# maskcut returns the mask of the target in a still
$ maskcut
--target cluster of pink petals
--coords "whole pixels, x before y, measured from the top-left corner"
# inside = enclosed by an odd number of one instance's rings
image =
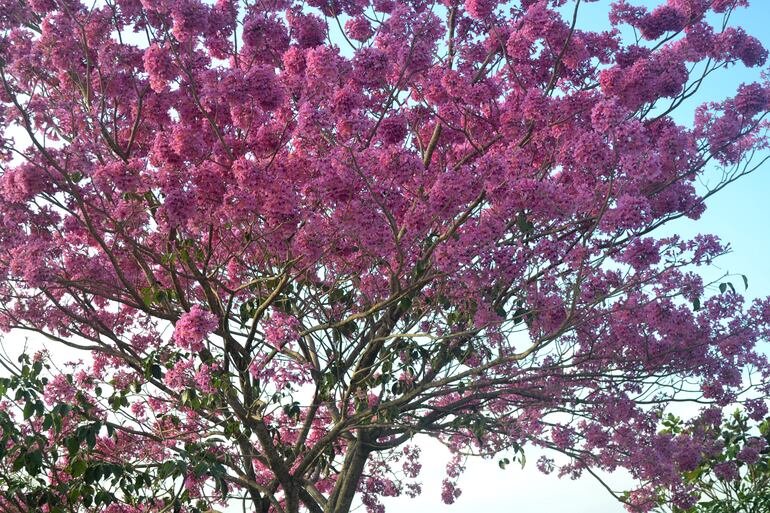
[[[173,340],[181,348],[196,352],[200,351],[204,349],[204,342],[207,336],[216,330],[219,323],[216,316],[195,304],[189,311],[181,316],[174,327]]]

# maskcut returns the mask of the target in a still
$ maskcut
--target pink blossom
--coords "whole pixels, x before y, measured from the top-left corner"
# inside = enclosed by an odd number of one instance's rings
[[[264,324],[265,338],[268,343],[277,348],[281,348],[288,343],[297,339],[300,325],[298,320],[294,316],[285,314],[279,311],[274,310]]]
[[[681,11],[670,6],[663,5],[658,7],[651,13],[643,17],[637,24],[641,31],[642,36],[647,39],[653,40],[658,38],[667,32],[676,32],[682,29],[687,21],[687,16]]]
[[[615,127],[619,126],[629,115],[628,111],[624,108],[615,100],[605,100],[596,104],[592,109],[591,118],[592,124],[595,129],[601,132],[606,132]]]
[[[363,16],[359,16],[349,19],[345,24],[345,29],[349,37],[354,40],[364,42],[371,38],[374,32],[370,22]]]
[[[748,84],[744,84],[740,86],[734,100],[737,111],[744,116],[751,117],[762,112],[767,110],[770,103],[770,91],[758,83]]]
[[[474,18],[482,20],[490,16],[497,5],[497,0],[465,0],[465,7],[467,12]]]
[[[753,437],[748,439],[745,445],[741,449],[736,456],[740,461],[750,465],[757,463],[760,458],[760,453],[767,448],[767,442],[762,438]]]
[[[172,368],[168,369],[163,377],[164,383],[172,389],[177,390],[187,387],[191,384],[193,367],[193,361],[189,359],[177,361]],[[157,409],[154,405],[152,409]]]
[[[211,394],[216,393],[217,389],[213,386],[212,382],[213,378],[212,373],[217,367],[215,365],[203,364],[193,378],[198,389],[204,393]]]
[[[293,12],[287,17],[295,38],[301,48],[310,48],[318,46],[322,44],[326,36],[326,31],[324,21],[312,14],[305,14]]]
[[[407,129],[405,121],[402,116],[396,115],[392,115],[383,119],[379,126],[378,133],[382,141],[387,144],[398,144],[403,141],[407,134]]]
[[[387,56],[383,51],[373,47],[366,47],[357,51],[353,60],[354,71],[356,80],[365,85],[370,86],[376,86],[380,85],[384,82],[386,74],[388,61]]]
[[[144,70],[148,73],[153,90],[160,93],[164,91],[169,82],[176,78],[178,72],[169,55],[167,48],[157,44],[152,44],[144,51]]]
[[[734,462],[728,461],[718,463],[714,467],[714,473],[717,478],[722,480],[731,482],[736,481],[740,478],[739,470]]]
[[[72,382],[67,379],[65,375],[57,375],[46,385],[44,393],[44,398],[47,404],[52,405],[58,403],[71,403],[75,402],[75,396],[78,390]]]
[[[462,492],[454,483],[446,479],[442,483],[442,488],[441,497],[442,501],[446,504],[453,504],[460,496]]]
[[[173,339],[179,347],[195,352],[201,351],[205,348],[204,341],[208,335],[217,329],[219,323],[216,316],[197,305],[194,305],[189,312],[182,315],[177,322],[174,329]]]
[[[205,32],[208,27],[209,15],[209,11],[203,3],[199,0],[179,0],[174,2],[172,10],[173,28],[173,33],[176,38],[181,41],[186,41]]]

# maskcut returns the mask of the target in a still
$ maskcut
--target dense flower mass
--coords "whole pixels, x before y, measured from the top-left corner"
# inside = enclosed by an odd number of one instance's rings
[[[185,349],[197,352],[203,350],[204,346],[203,342],[207,336],[215,330],[219,324],[216,316],[204,310],[198,305],[194,305],[189,312],[182,315],[177,322],[174,329],[173,338],[177,345]]]
[[[45,511],[199,512],[242,500],[258,513],[348,513],[359,499],[371,513],[384,510],[383,497],[419,494],[419,452],[409,443],[416,434],[438,437],[453,453],[441,491],[444,502],[462,501],[463,454],[478,453],[507,459],[533,445],[562,455],[541,457],[539,469],[564,475],[627,469],[640,483],[625,499],[631,508],[650,510],[665,492],[680,509],[691,506],[695,496],[686,475],[720,449],[707,428],[661,429],[667,404],[674,399],[708,403],[697,427],[721,418],[721,409],[743,398],[746,375],[756,376],[746,410],[754,421],[766,415],[770,364],[756,345],[770,336],[770,300],[745,301],[738,277],[708,284],[697,272],[729,249],[717,237],[660,235],[658,228],[677,218],[699,219],[706,199],[753,169],[765,150],[770,83],[743,83],[729,98],[692,106],[694,92],[724,68],[765,66],[769,54],[755,37],[728,21],[745,0],[663,0],[649,8],[631,0],[612,1],[604,31],[584,29],[586,2],[558,0],[408,0],[125,1],[86,3],[75,0],[0,0],[0,328],[44,334],[52,342],[93,355],[60,371],[33,361],[0,391],[22,390],[0,405],[0,486],[14,491],[0,499],[0,511]],[[759,439],[743,445],[735,461],[752,465],[767,449]],[[721,479],[735,479],[737,462],[713,467]],[[127,507],[107,478],[120,480]],[[35,385],[30,375],[51,374]]]

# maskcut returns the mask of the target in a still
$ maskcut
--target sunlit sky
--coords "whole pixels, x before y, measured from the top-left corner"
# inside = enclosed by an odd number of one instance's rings
[[[498,467],[497,460],[468,462],[466,472],[458,483],[464,492],[453,506],[444,505],[440,499],[441,482],[449,454],[440,444],[429,439],[415,439],[423,450],[422,495],[417,498],[398,498],[384,501],[390,513],[562,513],[622,513],[624,509],[597,480],[587,477],[575,480],[543,475],[533,465],[539,454],[532,450],[527,452],[528,464],[523,468],[515,463],[502,470]],[[764,167],[710,199],[706,213],[697,222],[686,220],[677,222],[667,229],[688,236],[698,233],[713,233],[730,242],[733,251],[715,263],[718,268],[705,271],[711,278],[726,272],[748,275],[749,287],[744,293],[751,298],[770,295],[770,274],[767,263],[770,252],[770,163]],[[709,100],[719,100],[732,94],[740,83],[759,79],[759,71],[735,67],[716,76],[702,88],[692,105]],[[732,23],[743,27],[770,48],[770,0],[754,0],[754,6],[735,12]],[[578,16],[578,27],[584,29],[602,29],[607,27],[608,0],[584,4]],[[607,476],[607,483],[620,491],[631,483],[625,475]],[[19,349],[22,336],[6,336],[6,343],[14,343]],[[677,118],[680,123],[690,123],[692,109]],[[653,6],[664,1],[633,1]]]

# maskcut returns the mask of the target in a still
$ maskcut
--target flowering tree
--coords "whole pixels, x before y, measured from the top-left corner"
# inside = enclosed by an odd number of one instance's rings
[[[699,499],[698,503],[687,509],[676,507],[663,489],[660,499],[662,505],[654,510],[663,513],[761,513],[770,509],[770,418],[763,419],[754,410],[747,415],[738,410],[720,426],[720,418],[716,410],[696,423],[685,424],[677,416],[669,415],[664,422],[667,433],[677,436],[688,430],[704,439],[704,456],[694,469],[687,471],[683,477],[690,483],[695,498]]]
[[[88,7],[76,0],[1,0],[0,7],[0,119],[3,129],[0,213],[0,327],[34,333],[91,357],[59,369],[42,353],[7,362],[0,413],[0,509],[10,511],[196,512],[234,502],[259,513],[347,513],[358,500],[373,512],[382,511],[381,497],[420,493],[418,435],[434,436],[454,453],[444,483],[443,501],[453,503],[465,455],[511,457],[528,444],[560,452],[559,471],[565,475],[627,468],[640,484],[624,501],[637,510],[653,509],[662,486],[682,509],[695,500],[681,472],[696,468],[705,450],[698,435],[658,431],[664,408],[671,400],[695,400],[721,407],[737,400],[748,372],[766,395],[770,366],[754,346],[770,332],[770,300],[746,304],[732,283],[706,284],[694,270],[727,250],[715,237],[658,236],[656,230],[676,218],[701,216],[705,199],[761,164],[770,94],[768,83],[743,84],[733,98],[699,107],[689,127],[671,119],[711,74],[729,66],[762,66],[768,55],[756,39],[726,21],[746,0],[672,0],[650,11],[619,0],[608,13],[613,30],[581,31],[579,20],[589,0],[448,1],[330,0],[293,1],[107,0]],[[543,457],[538,466],[549,472],[557,462]]]

